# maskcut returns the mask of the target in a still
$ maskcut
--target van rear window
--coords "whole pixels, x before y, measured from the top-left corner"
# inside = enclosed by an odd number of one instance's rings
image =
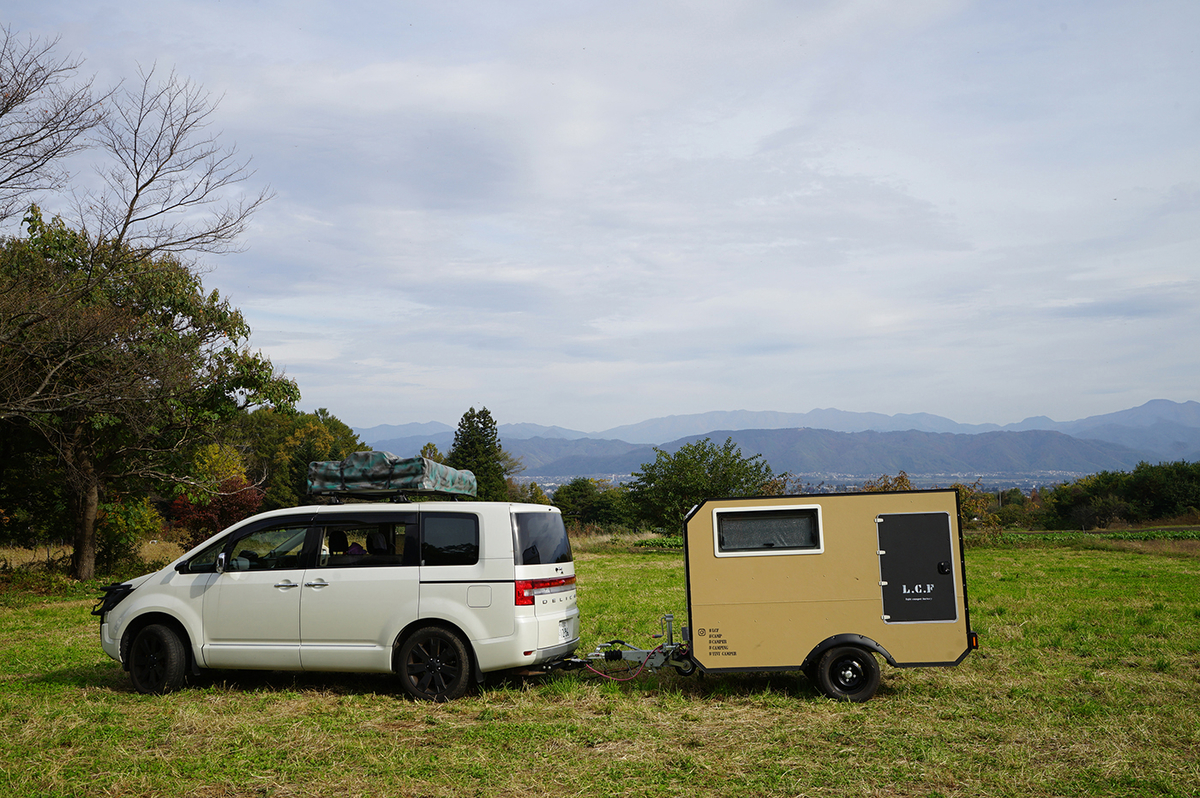
[[[517,537],[516,560],[517,565],[528,565],[572,562],[572,556],[569,539],[560,514],[553,512],[537,512],[523,513],[519,512],[514,514]]]

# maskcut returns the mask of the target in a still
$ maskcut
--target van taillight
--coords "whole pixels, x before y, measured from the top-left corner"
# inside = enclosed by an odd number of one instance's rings
[[[515,580],[515,606],[532,606],[535,602],[535,596],[569,591],[575,589],[576,576],[533,580]]]

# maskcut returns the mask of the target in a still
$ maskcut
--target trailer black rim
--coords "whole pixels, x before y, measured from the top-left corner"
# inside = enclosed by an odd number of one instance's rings
[[[833,666],[832,678],[838,688],[844,692],[853,693],[861,688],[866,678],[861,661],[858,657],[850,656],[844,656],[836,661]]]
[[[817,668],[818,686],[825,695],[836,700],[855,702],[865,702],[874,695],[879,685],[881,676],[878,662],[870,652],[856,646],[840,646],[831,649],[823,655]]]

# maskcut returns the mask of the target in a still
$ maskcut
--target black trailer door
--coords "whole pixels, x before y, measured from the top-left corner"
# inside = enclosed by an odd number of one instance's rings
[[[923,513],[884,514],[876,518],[878,538],[884,620],[892,623],[952,621],[957,620],[955,564],[952,557],[951,525],[949,514],[942,512]]]

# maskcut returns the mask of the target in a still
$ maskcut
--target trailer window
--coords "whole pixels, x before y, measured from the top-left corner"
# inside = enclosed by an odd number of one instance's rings
[[[822,550],[819,507],[789,507],[758,510],[714,510],[717,556],[734,556],[756,554],[779,554],[818,553]]]

